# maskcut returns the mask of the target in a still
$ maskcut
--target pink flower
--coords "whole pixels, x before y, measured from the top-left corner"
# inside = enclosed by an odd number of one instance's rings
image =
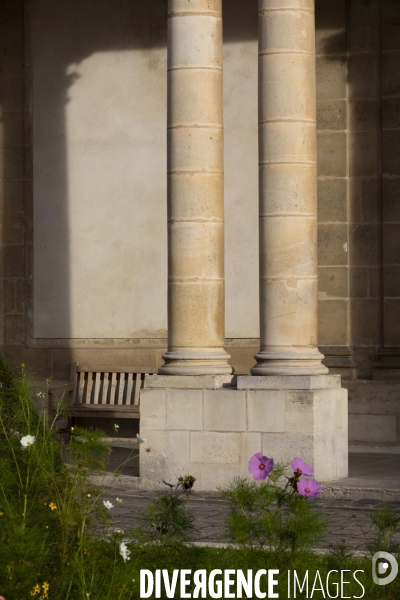
[[[248,470],[253,476],[254,480],[262,480],[266,478],[270,474],[273,469],[274,465],[274,460],[265,456],[261,453],[257,453],[251,457],[248,463]]]
[[[316,480],[310,479],[304,479],[297,482],[297,490],[300,495],[308,497],[316,497],[319,493],[323,491],[319,484]]]
[[[293,471],[300,475],[304,475],[311,476],[313,473],[313,469],[308,463],[304,462],[301,458],[297,457],[295,457],[291,463],[291,467]]]

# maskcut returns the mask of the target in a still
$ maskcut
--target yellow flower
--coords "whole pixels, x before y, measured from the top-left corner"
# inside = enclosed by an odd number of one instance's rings
[[[48,582],[44,582],[42,586],[44,598],[48,598],[48,594],[49,586]]]
[[[4,513],[0,511],[0,516],[3,516]]]
[[[36,584],[33,589],[30,593],[31,596],[36,596],[36,594],[40,593],[41,589],[40,585],[38,584]]]
[[[57,509],[57,507],[55,503],[51,502],[50,502],[49,506],[52,511],[56,509]]]

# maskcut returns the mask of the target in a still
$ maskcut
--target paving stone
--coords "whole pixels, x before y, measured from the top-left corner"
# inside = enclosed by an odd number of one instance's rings
[[[390,501],[400,514],[400,477],[398,473],[399,456],[393,455],[370,455],[352,454],[350,458],[350,478],[323,485],[325,492],[317,498],[310,500],[317,510],[327,517],[328,525],[326,535],[318,547],[328,549],[337,544],[343,544],[353,551],[365,551],[367,539],[374,533],[368,515],[374,509]],[[224,521],[228,513],[228,505],[218,492],[203,492],[191,498],[188,505],[195,517],[195,524],[198,529],[197,542],[208,544],[227,542],[224,533]],[[139,524],[138,515],[147,503],[155,499],[157,491],[125,490],[115,486],[105,492],[104,498],[112,501],[115,506],[113,528],[118,528],[125,531]],[[116,496],[123,500],[123,504],[114,504]],[[400,543],[400,534],[395,538]],[[121,459],[121,452],[117,457]]]

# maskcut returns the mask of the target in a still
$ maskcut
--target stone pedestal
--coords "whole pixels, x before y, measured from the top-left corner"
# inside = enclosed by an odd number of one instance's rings
[[[250,457],[260,451],[276,460],[289,464],[294,456],[299,456],[314,466],[316,478],[321,481],[334,480],[348,475],[347,404],[347,390],[340,388],[340,376],[321,375],[317,376],[239,376],[235,384],[235,378],[223,377],[178,377],[149,377],[141,394],[141,435],[146,438],[149,451],[141,454],[141,484],[142,488],[163,487],[162,479],[173,482],[180,475],[190,474],[196,477],[196,489],[210,491],[227,484],[236,476],[248,476],[247,464]]]

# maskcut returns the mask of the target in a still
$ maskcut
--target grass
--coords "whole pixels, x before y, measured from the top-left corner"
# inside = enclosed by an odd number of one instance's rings
[[[171,581],[173,569],[191,569],[192,577],[195,570],[205,569],[209,575],[213,569],[226,570],[242,570],[246,575],[248,569],[253,569],[253,575],[260,569],[273,569],[277,566],[271,553],[254,550],[247,552],[231,549],[202,548],[191,546],[176,545],[137,547],[133,545],[131,549],[130,561],[125,564],[118,564],[108,582],[97,588],[93,588],[90,598],[118,598],[124,584],[126,588],[122,597],[126,600],[139,598],[140,570],[147,569],[154,573],[156,569],[167,570]],[[327,575],[331,571],[328,588],[331,597],[361,597],[372,600],[379,598],[400,599],[400,585],[395,581],[385,588],[373,584],[371,574],[371,561],[369,557],[363,558],[348,557],[344,559],[333,555],[317,556],[311,553],[304,553],[296,570],[298,579],[302,585],[307,569],[308,571],[308,594],[300,592],[298,585],[295,597],[293,591],[294,574],[291,569],[291,592],[289,597],[287,573],[281,572],[278,577],[279,584],[274,590],[279,593],[279,598],[311,598],[320,599],[328,596],[326,582]],[[99,545],[97,551],[101,553],[87,558],[88,568],[97,567],[100,575],[104,576],[107,565],[113,558],[112,545]],[[316,589],[311,593],[318,570],[320,577],[316,582],[315,588],[323,586],[325,595]],[[264,575],[261,579],[261,591],[267,592],[267,579]],[[343,596],[340,592],[341,571],[344,571],[342,580],[351,582],[343,585]],[[364,596],[361,585],[355,581],[352,574],[358,570],[356,576],[365,589]],[[174,598],[180,598],[179,580]],[[161,598],[167,598],[162,585]],[[193,585],[187,587],[187,592],[193,591]],[[218,575],[215,581],[222,580],[224,576]],[[156,598],[154,592],[149,598]],[[230,590],[234,592],[236,585]]]

